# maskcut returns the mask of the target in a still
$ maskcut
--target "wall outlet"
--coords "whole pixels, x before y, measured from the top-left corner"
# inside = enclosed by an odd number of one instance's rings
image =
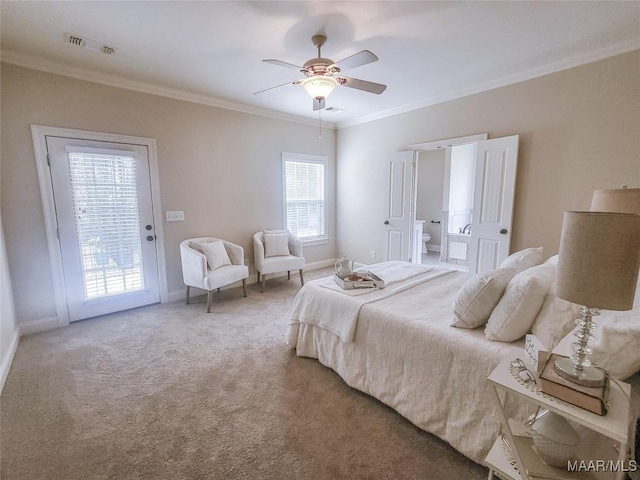
[[[180,221],[184,221],[184,211],[166,211],[166,221],[169,222]]]
[[[370,253],[370,257],[371,259],[375,259],[376,257],[376,251],[374,250],[373,249]]]

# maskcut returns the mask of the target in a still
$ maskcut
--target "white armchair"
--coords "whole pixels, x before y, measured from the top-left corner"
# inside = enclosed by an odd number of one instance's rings
[[[265,292],[266,275],[275,273],[287,271],[288,279],[291,279],[291,271],[299,270],[301,285],[304,285],[303,269],[305,265],[305,260],[303,256],[303,250],[302,241],[292,233],[284,231],[261,231],[254,234],[253,238],[255,266],[258,272],[257,277],[258,281],[261,285],[261,291]],[[265,233],[269,236],[265,244]]]
[[[214,289],[218,290],[222,287],[242,280],[243,292],[245,297],[247,296],[246,287],[246,279],[249,275],[249,270],[244,261],[244,249],[240,246],[227,241],[211,237],[201,237],[185,240],[180,243],[180,248],[183,278],[186,288],[186,303],[189,304],[190,287],[195,287],[207,291],[207,313],[210,313],[211,303],[211,294]],[[221,244],[215,241],[220,240]]]

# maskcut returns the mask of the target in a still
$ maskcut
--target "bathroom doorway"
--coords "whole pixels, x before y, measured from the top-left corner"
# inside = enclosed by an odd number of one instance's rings
[[[477,142],[486,139],[486,134],[421,144],[411,146],[412,150],[416,150],[416,164],[414,181],[416,230],[414,243],[419,244],[414,251],[414,263],[439,264],[465,271],[469,270],[468,255],[472,232],[471,227],[472,222],[476,147]]]
[[[422,264],[445,264],[450,268],[468,271],[468,246],[470,242],[473,207],[473,197],[476,149],[474,143],[417,152],[415,192],[416,234],[416,242],[420,242],[420,251],[416,250],[416,256]],[[422,226],[420,239],[420,224]]]
[[[517,161],[518,135],[487,140],[487,133],[410,145],[414,153],[412,193],[413,234],[411,238],[411,258],[414,263],[437,263],[472,273],[482,272],[494,269],[509,253]]]

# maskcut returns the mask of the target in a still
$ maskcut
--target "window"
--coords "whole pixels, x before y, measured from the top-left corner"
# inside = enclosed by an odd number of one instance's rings
[[[285,220],[286,228],[304,241],[318,240],[326,238],[325,201],[325,170],[327,157],[287,153],[283,153],[285,212]]]

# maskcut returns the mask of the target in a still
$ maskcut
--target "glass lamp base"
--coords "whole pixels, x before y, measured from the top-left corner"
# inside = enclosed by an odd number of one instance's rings
[[[594,387],[604,386],[605,382],[605,375],[601,370],[592,366],[586,366],[581,370],[576,370],[574,362],[568,358],[565,358],[556,360],[554,366],[556,373],[562,377],[574,383],[585,386]]]

